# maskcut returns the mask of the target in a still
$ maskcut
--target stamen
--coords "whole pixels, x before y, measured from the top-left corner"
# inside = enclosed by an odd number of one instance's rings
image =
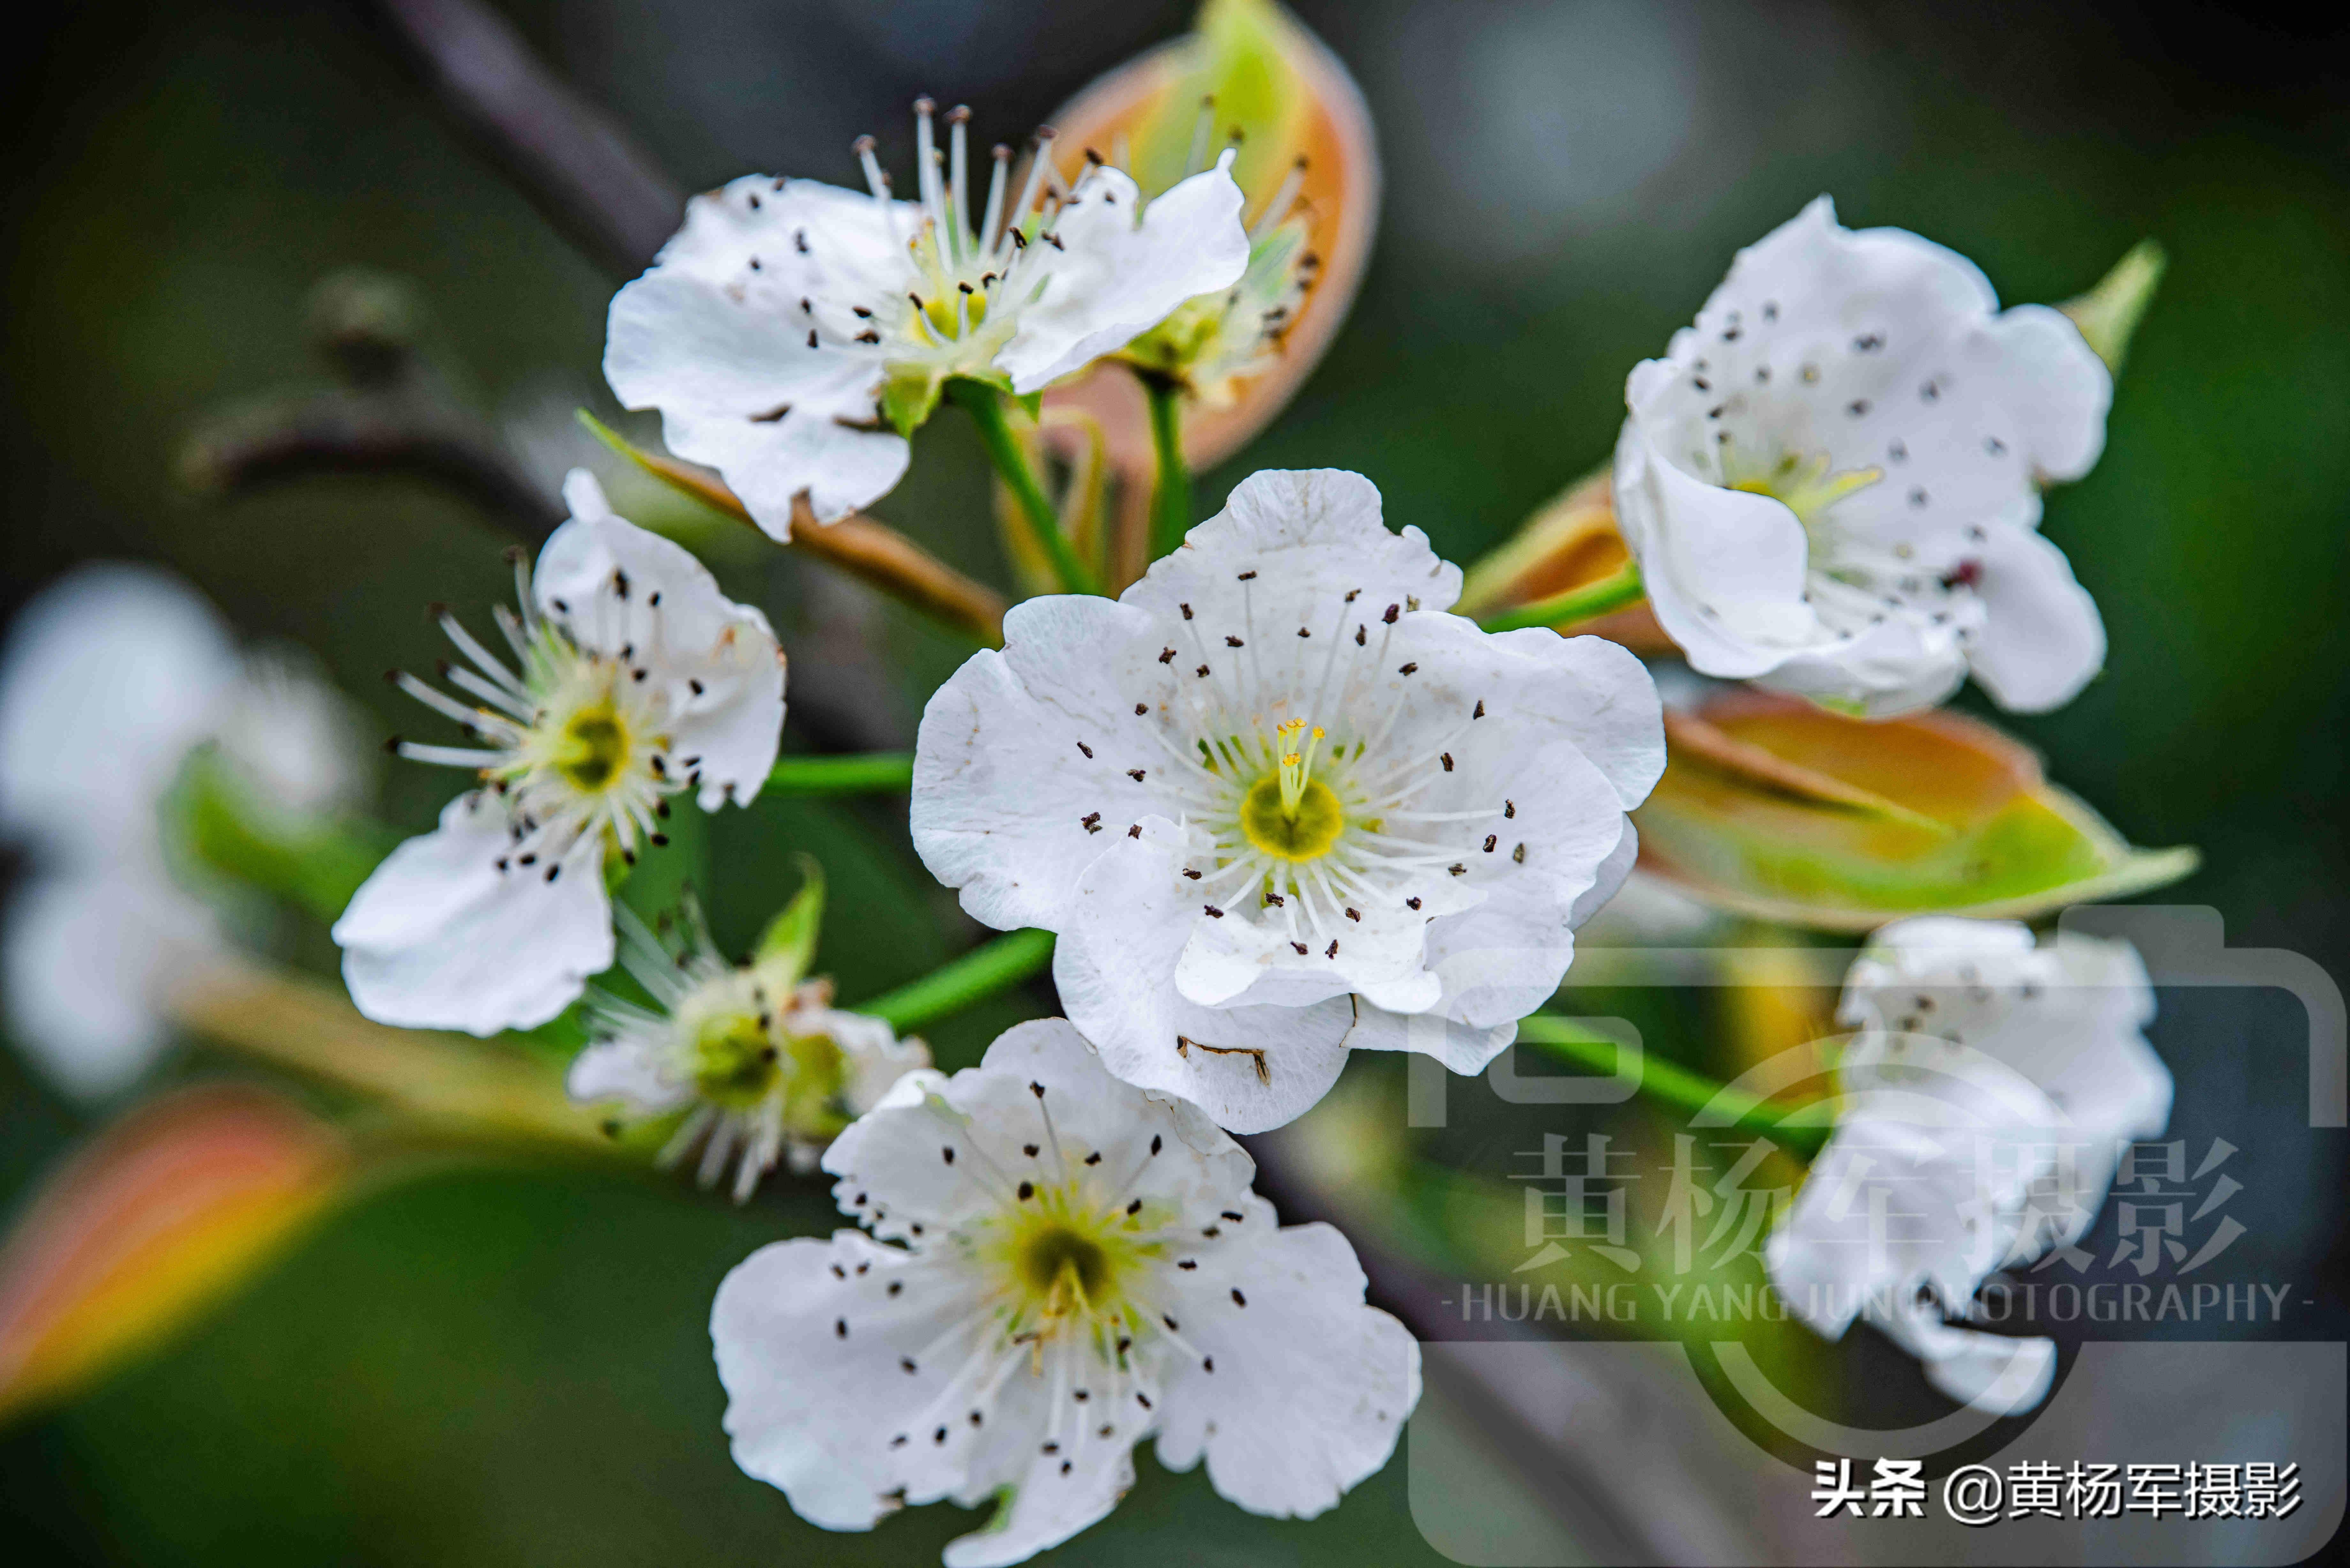
[[[1202,171],[1207,167],[1209,151],[1213,132],[1215,100],[1213,95],[1206,95],[1201,100],[1184,168],[1186,177]]]
[[[1302,154],[1296,160],[1249,232],[1249,238],[1253,244],[1261,240],[1285,219],[1304,182],[1308,161]]]
[[[992,258],[998,242],[1011,150],[1006,145],[997,144],[991,150],[993,165],[978,244],[978,254]]]

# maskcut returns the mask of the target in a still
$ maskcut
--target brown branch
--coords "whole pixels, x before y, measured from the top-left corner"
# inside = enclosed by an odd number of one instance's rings
[[[470,129],[473,138],[520,192],[608,269],[625,278],[643,270],[681,222],[686,193],[619,128],[550,72],[504,17],[473,0],[380,0],[381,13],[417,58],[441,102]]]
[[[544,542],[566,514],[505,452],[463,422],[399,393],[329,390],[273,401],[206,422],[191,434],[178,458],[180,480],[194,493],[215,498],[238,494],[273,482],[320,473],[401,471],[433,479],[475,502],[500,524],[532,545]]]

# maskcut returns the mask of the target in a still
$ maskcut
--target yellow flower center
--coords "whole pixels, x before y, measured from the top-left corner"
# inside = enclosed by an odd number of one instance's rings
[[[1809,533],[1827,509],[1848,495],[1881,481],[1884,471],[1875,467],[1830,472],[1830,456],[1824,452],[1806,456],[1790,452],[1783,454],[1770,468],[1728,482],[1729,489],[1769,496],[1787,506]]]
[[[1277,728],[1276,741],[1283,748],[1276,769],[1258,779],[1243,798],[1239,815],[1242,830],[1253,846],[1268,856],[1295,863],[1319,858],[1336,844],[1346,827],[1345,811],[1336,793],[1312,774],[1325,732],[1295,719]]]
[[[706,1101],[739,1110],[758,1104],[769,1094],[780,1071],[779,1053],[762,1020],[753,1013],[728,1011],[713,1013],[701,1021],[692,1036],[692,1074],[698,1092]]]
[[[1156,1225],[1123,1207],[1097,1201],[1080,1180],[1063,1186],[1035,1187],[1009,1216],[990,1251],[1003,1272],[1015,1303],[1009,1322],[1023,1329],[1047,1335],[1064,1320],[1105,1325],[1128,1315],[1123,1289],[1147,1258],[1159,1252],[1159,1243],[1139,1239]]]

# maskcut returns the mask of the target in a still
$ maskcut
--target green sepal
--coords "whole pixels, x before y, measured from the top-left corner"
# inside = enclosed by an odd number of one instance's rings
[[[884,418],[903,437],[910,437],[934,413],[943,390],[943,379],[931,370],[894,368],[885,381],[879,406]]]
[[[803,873],[802,886],[780,913],[773,919],[760,937],[752,959],[754,967],[772,972],[776,988],[785,991],[797,984],[810,968],[819,935],[826,900],[826,882],[822,867],[813,857],[804,854],[795,857]]]
[[[2158,241],[2144,239],[2126,254],[2090,291],[2058,306],[2075,325],[2094,350],[2116,374],[2121,369],[2131,339],[2149,307],[2168,264],[2167,253]]]
[[[1025,412],[1032,422],[1038,421],[1041,417],[1043,393],[1041,389],[1025,395],[1014,395],[1014,400]]]

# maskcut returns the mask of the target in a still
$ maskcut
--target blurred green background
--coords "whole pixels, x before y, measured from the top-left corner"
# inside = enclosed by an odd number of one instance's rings
[[[1355,467],[1450,557],[1471,559],[1612,446],[1625,372],[1691,316],[1736,249],[1827,191],[1847,223],[1908,226],[1975,257],[2008,301],[2064,298],[2149,234],[2173,265],[2121,381],[2104,462],[2051,500],[2046,526],[2102,605],[2114,641],[2106,674],[2064,712],[2014,725],[2136,843],[2200,845],[2207,868],[2163,899],[2217,905],[2236,944],[2288,947],[2345,969],[2345,719],[2350,719],[2350,125],[2343,40],[2205,13],[1852,5],[1374,3],[1297,6],[1358,77],[1377,119],[1388,182],[1379,248],[1348,327],[1284,420],[1201,488],[1202,511],[1254,467]],[[609,282],[470,152],[366,6],[197,4],[56,15],[0,62],[9,152],[0,457],[8,481],[5,607],[86,556],[154,557],[187,573],[250,635],[303,643],[390,728],[413,722],[375,674],[438,652],[423,604],[484,605],[506,590],[502,535],[463,503],[419,480],[313,479],[214,507],[174,484],[175,452],[201,418],[324,373],[307,345],[302,304],[321,275],[356,265],[410,279],[466,393],[541,464],[564,462],[572,405],[608,406],[597,373]],[[928,1562],[969,1517],[930,1509],[860,1538],[818,1533],[726,1460],[703,1314],[723,1272],[767,1239],[829,1228],[830,1204],[785,1181],[741,1212],[664,1180],[519,1167],[440,1174],[362,1204],[188,1338],[69,1408],[0,1435],[0,1491],[19,1562],[315,1563]],[[598,1],[504,8],[541,50],[693,188],[754,168],[849,182],[857,132],[900,148],[918,91],[975,104],[980,135],[1013,139],[1098,72],[1189,23],[1185,4]],[[911,857],[899,809],[770,801],[710,825],[720,935],[742,945],[794,886],[790,851],[816,852],[835,890],[821,960],[850,1002],[920,973],[978,936]],[[769,607],[793,651],[795,715],[841,714],[908,737],[923,696],[961,654],[949,639],[741,534],[708,545],[733,592]],[[1314,1525],[1254,1521],[1142,1458],[1138,1492],[1054,1562],[1433,1563],[1410,1525],[1401,1459]],[[981,453],[963,423],[942,417],[919,438],[915,477],[876,511],[967,569],[1002,582]],[[2340,1282],[2340,1151],[2310,1155],[2305,1136],[2238,1208],[2279,1268]],[[2226,1019],[2158,1034],[2187,1106],[2224,1104],[2244,1127],[2292,1128],[2300,1062],[2226,1047]],[[0,1189],[19,1192],[88,1120],[0,1055]],[[948,1066],[1041,1002],[1015,996],[931,1033]],[[432,769],[387,769],[382,813],[421,829],[449,786]],[[1865,1366],[1918,1398],[1914,1369],[1864,1345]],[[287,930],[298,961],[332,965],[319,931]],[[1711,1047],[1694,1029],[1658,1046],[1703,1062]],[[1500,1133],[1455,1136],[1463,1160]]]

